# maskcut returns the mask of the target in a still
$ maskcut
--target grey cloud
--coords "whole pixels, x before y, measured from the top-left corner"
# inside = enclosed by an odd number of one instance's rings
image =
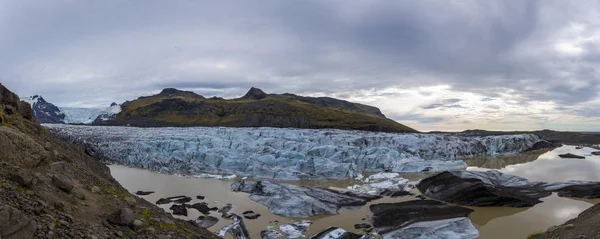
[[[390,87],[405,88],[442,84],[452,86],[452,90],[477,93],[486,96],[482,101],[501,97],[498,89],[511,89],[525,101],[542,100],[567,105],[578,104],[598,97],[600,81],[597,67],[600,51],[595,44],[582,44],[583,54],[576,59],[555,52],[550,38],[575,22],[595,26],[586,16],[600,5],[594,1],[572,2],[557,0],[491,1],[366,1],[299,1],[256,0],[232,2],[222,1],[188,1],[168,2],[156,0],[127,2],[109,0],[92,2],[66,1],[48,1],[32,3],[25,1],[11,1],[0,7],[0,72],[0,81],[21,95],[41,94],[58,104],[104,105],[114,101],[123,101],[168,87],[195,89],[201,94],[216,94],[232,97],[242,95],[252,85],[269,92],[316,93],[345,96],[351,91],[377,89]],[[433,109],[458,103],[459,99],[455,101],[434,102],[421,108]],[[590,87],[573,88],[570,79],[587,83]],[[222,62],[228,67],[215,67]],[[395,97],[382,93],[380,97]]]

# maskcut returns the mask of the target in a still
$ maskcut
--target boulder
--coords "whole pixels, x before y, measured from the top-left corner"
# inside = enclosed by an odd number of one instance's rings
[[[370,206],[370,209],[373,214],[371,220],[373,226],[379,234],[386,234],[399,229],[404,228],[414,223],[441,220],[455,218],[463,218],[468,216],[474,210],[463,207],[448,205],[438,201],[428,200],[415,200],[399,203],[391,203],[375,204]]]
[[[360,235],[355,233],[349,232],[343,229],[335,227],[330,227],[323,231],[308,238],[311,239],[374,239],[377,237],[373,237],[368,235]]]
[[[596,156],[600,156],[600,151],[593,151],[595,152],[591,152],[591,154]]]
[[[343,192],[326,188],[297,186],[289,184],[280,184],[267,181],[258,182],[248,181],[233,183],[232,186],[233,191],[239,191],[246,192],[251,194],[250,199],[267,207],[273,214],[287,217],[304,218],[320,215],[333,215],[338,214],[338,210],[343,207],[363,206],[370,201],[381,198],[380,196],[349,192]]]
[[[188,216],[187,209],[186,205],[182,204],[175,204],[170,207],[170,210],[174,211],[172,213],[175,215]]]
[[[565,154],[559,154],[558,156],[561,158],[566,158],[581,159],[585,159],[585,157],[583,156],[573,154],[569,153]]]
[[[227,204],[227,205],[218,210],[218,212],[222,214],[222,218],[230,218],[234,215],[229,212],[231,211],[233,207],[232,204]]]
[[[134,222],[135,219],[134,214],[132,210],[128,208],[123,208],[121,209],[116,211],[111,214],[107,219],[107,220],[110,224],[122,226],[132,226]]]
[[[189,197],[185,196],[187,197],[182,197],[171,201],[174,203],[177,203],[182,204],[190,202],[192,199],[193,198]]]
[[[243,216],[247,219],[256,219],[261,216],[261,215],[252,211],[245,211],[244,213],[243,211]]]
[[[197,203],[190,205],[185,205],[189,208],[193,208],[197,210],[203,214],[207,215],[210,214],[210,211],[214,211],[218,209],[216,208],[209,208],[207,204],[208,203],[203,202],[201,203]]]
[[[144,196],[149,195],[154,193],[154,191],[137,191],[135,194],[139,196]]]
[[[18,169],[10,175],[10,180],[16,183],[20,186],[24,188],[29,188],[33,185],[34,177],[28,172],[24,170]]]
[[[170,199],[161,198],[155,203],[158,205],[168,204],[172,202]]]
[[[72,190],[74,186],[72,180],[67,177],[63,175],[57,174],[56,174],[52,176],[52,182],[56,187],[65,192],[70,193]]]
[[[136,205],[137,203],[136,199],[132,197],[128,197],[123,200],[127,203],[127,205],[131,207]]]
[[[137,220],[134,220],[133,224],[133,228],[135,229],[139,229],[140,228],[144,225],[143,221],[139,220],[135,219]]]
[[[213,226],[218,223],[219,219],[215,217],[209,216],[201,216],[197,218],[196,223],[202,228],[209,228]]]
[[[34,221],[30,221],[27,216],[17,209],[7,205],[0,205],[0,238],[7,239],[33,238],[36,230],[36,225]]]

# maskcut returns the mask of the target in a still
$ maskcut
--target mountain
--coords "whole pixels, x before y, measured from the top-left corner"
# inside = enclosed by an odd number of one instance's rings
[[[59,107],[46,101],[42,96],[34,95],[21,100],[27,101],[32,106],[35,119],[42,123],[57,124],[91,124],[95,122],[97,123],[108,120],[114,119],[121,109],[120,105],[116,103],[112,103],[110,107],[104,108],[86,108],[64,107]]]
[[[207,98],[189,91],[182,91],[172,88],[168,88],[156,95],[144,97],[123,103],[122,110],[115,119],[101,123],[108,125],[127,125],[147,127],[158,126],[217,126],[240,127],[314,128],[330,128],[390,132],[417,132],[415,130],[385,117],[378,108],[361,104],[325,97],[305,97],[292,94],[268,94],[257,88],[252,88],[243,97],[234,99],[225,99],[216,97]]]
[[[24,99],[23,100],[27,101],[31,105],[35,119],[42,123],[51,123],[56,124],[61,123],[65,123],[66,116],[58,107],[53,104],[46,101],[43,97],[38,95],[34,95]]]
[[[66,142],[56,137],[34,119],[34,113],[30,105],[0,84],[0,238],[7,239],[34,238],[115,238],[117,234],[121,238],[165,238],[203,238],[210,239],[218,237],[194,223],[174,218],[162,209],[147,201],[131,194],[118,183],[111,175],[108,167],[97,159],[90,156],[83,147]]]

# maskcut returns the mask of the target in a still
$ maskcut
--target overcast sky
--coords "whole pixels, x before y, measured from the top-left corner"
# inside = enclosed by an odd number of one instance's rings
[[[314,96],[329,96],[377,106],[389,117],[420,130],[462,130],[472,128],[503,130],[524,130],[548,128],[562,130],[600,130],[600,1],[528,0],[405,1],[373,0],[364,1],[334,0],[321,1],[266,0],[222,1],[104,0],[100,1],[56,0],[38,1],[0,0],[0,82],[22,96],[38,94],[59,106],[108,106],[112,101],[121,102],[157,92],[166,87],[185,89],[207,96],[239,97],[253,85],[269,93],[292,93]]]

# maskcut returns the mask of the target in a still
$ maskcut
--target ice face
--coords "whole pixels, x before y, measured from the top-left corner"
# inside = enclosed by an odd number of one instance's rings
[[[510,135],[479,137],[469,137],[435,134],[403,134],[366,132],[362,131],[256,128],[195,127],[191,128],[145,128],[100,126],[44,125],[50,130],[66,140],[83,144],[105,157],[118,163],[170,173],[198,174],[202,173],[246,176],[255,178],[295,180],[304,179],[333,179],[352,178],[364,172],[374,173],[383,172],[432,172],[455,169],[463,169],[467,166],[460,158],[478,156],[518,153],[527,150],[540,140],[536,135]]]

